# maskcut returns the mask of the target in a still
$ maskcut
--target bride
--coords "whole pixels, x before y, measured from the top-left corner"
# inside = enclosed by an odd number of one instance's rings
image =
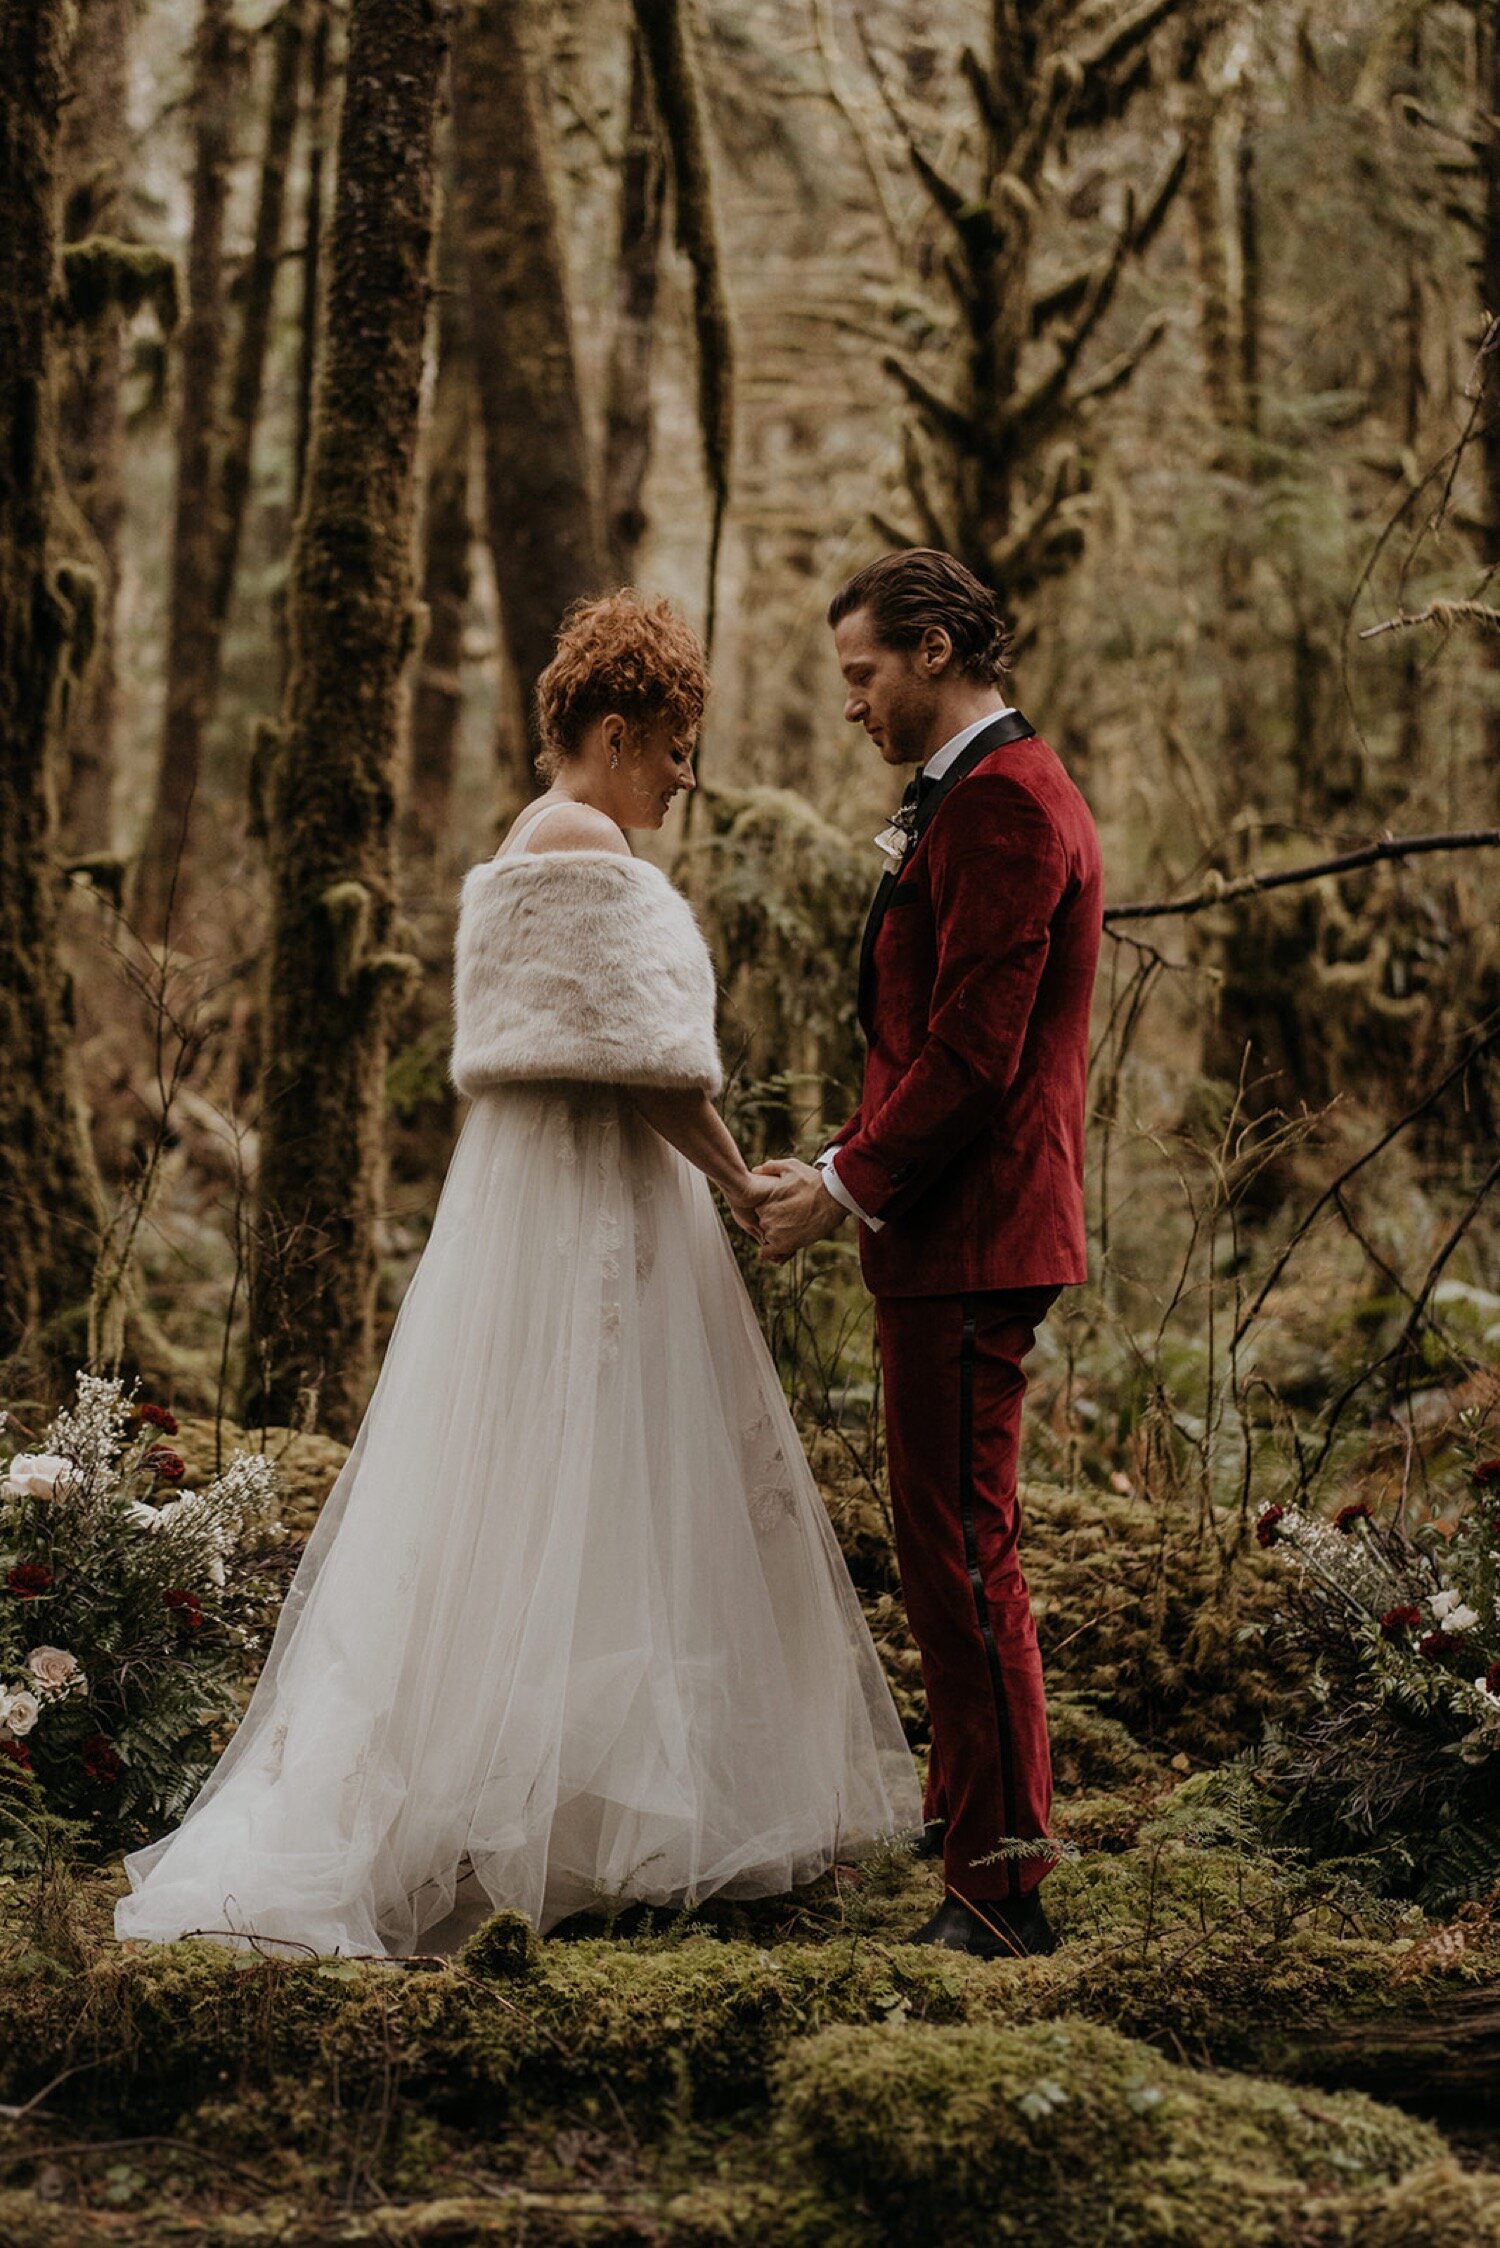
[[[463,883],[456,952],[453,1080],[470,1099],[423,1257],[404,1297],[365,1420],[308,1540],[243,1721],[177,1829],[124,1860],[132,1890],[115,1907],[116,1936],[162,1942],[201,1932],[229,1945],[391,1957],[453,1949],[495,1908],[519,1909],[539,1930],[606,1900],[666,1903],[778,1893],[921,1823],[916,1784],[894,1706],[706,1182],[752,1234],[763,1193],[710,1101],[720,1088],[711,965],[690,907],[659,870],[631,854],[623,829],[658,829],[691,774],[707,683],[700,643],[669,607],[624,591],[571,611],[537,693],[547,792]]]

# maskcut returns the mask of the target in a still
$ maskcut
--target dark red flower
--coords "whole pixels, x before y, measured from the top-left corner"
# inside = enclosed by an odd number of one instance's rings
[[[1393,1607],[1380,1618],[1380,1629],[1383,1637],[1394,1642],[1403,1631],[1419,1628],[1421,1621],[1421,1612],[1419,1606],[1408,1604]]]
[[[1488,1667],[1484,1675],[1484,1684],[1487,1691],[1493,1695],[1500,1695],[1500,1662],[1496,1662]]]
[[[8,1588],[23,1598],[34,1597],[50,1589],[54,1581],[52,1573],[41,1564],[31,1563],[20,1563],[13,1566],[7,1573],[5,1581]]]
[[[1346,1535],[1351,1534],[1356,1524],[1361,1521],[1374,1522],[1373,1510],[1367,1501],[1359,1500],[1340,1508],[1333,1519],[1333,1527]]]
[[[165,1604],[177,1613],[179,1622],[186,1629],[195,1630],[202,1627],[204,1620],[201,1603],[197,1594],[187,1588],[174,1587],[165,1591],[163,1597]]]
[[[94,1780],[111,1783],[118,1779],[124,1765],[118,1753],[106,1737],[99,1734],[92,1734],[85,1737],[80,1745],[86,1774]]]
[[[1500,1485],[1500,1457],[1493,1457],[1477,1463],[1471,1471],[1473,1482],[1480,1487]]]
[[[179,1431],[179,1423],[169,1409],[157,1404],[148,1402],[139,1405],[136,1409],[137,1425],[148,1425],[158,1429],[168,1436],[176,1435]]]
[[[24,1742],[8,1738],[0,1741],[0,1754],[14,1764],[23,1772],[30,1773],[33,1769],[30,1751]]]
[[[171,1482],[180,1481],[186,1472],[185,1462],[179,1454],[166,1447],[154,1446],[144,1454],[143,1465],[164,1480]]]
[[[1278,1504],[1273,1504],[1265,1509],[1258,1520],[1255,1533],[1258,1544],[1263,1548],[1268,1548],[1276,1542],[1279,1534],[1278,1526],[1283,1518],[1286,1509]]]
[[[1424,1658],[1435,1662],[1456,1656],[1464,1651],[1464,1640],[1458,1634],[1439,1629],[1425,1635],[1418,1643],[1418,1651]]]

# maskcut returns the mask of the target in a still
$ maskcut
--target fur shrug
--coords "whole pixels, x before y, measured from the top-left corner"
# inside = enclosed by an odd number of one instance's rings
[[[505,856],[470,868],[463,883],[455,952],[452,1081],[465,1096],[510,1080],[558,1078],[720,1092],[722,1076],[715,1034],[715,977],[706,944],[687,900],[652,863],[603,850],[573,850]]]

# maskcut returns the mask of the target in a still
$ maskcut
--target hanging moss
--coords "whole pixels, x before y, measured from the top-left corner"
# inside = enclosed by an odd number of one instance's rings
[[[65,245],[61,259],[63,318],[74,326],[92,326],[109,317],[130,317],[149,303],[164,334],[171,334],[177,326],[180,311],[178,269],[174,258],[149,246],[98,235]]]

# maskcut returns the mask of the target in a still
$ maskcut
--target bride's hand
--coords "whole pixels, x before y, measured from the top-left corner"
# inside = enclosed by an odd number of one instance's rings
[[[769,1199],[775,1188],[775,1181],[747,1173],[743,1179],[724,1189],[725,1199],[737,1224],[757,1242],[763,1242],[764,1237],[759,1220],[759,1209]]]

